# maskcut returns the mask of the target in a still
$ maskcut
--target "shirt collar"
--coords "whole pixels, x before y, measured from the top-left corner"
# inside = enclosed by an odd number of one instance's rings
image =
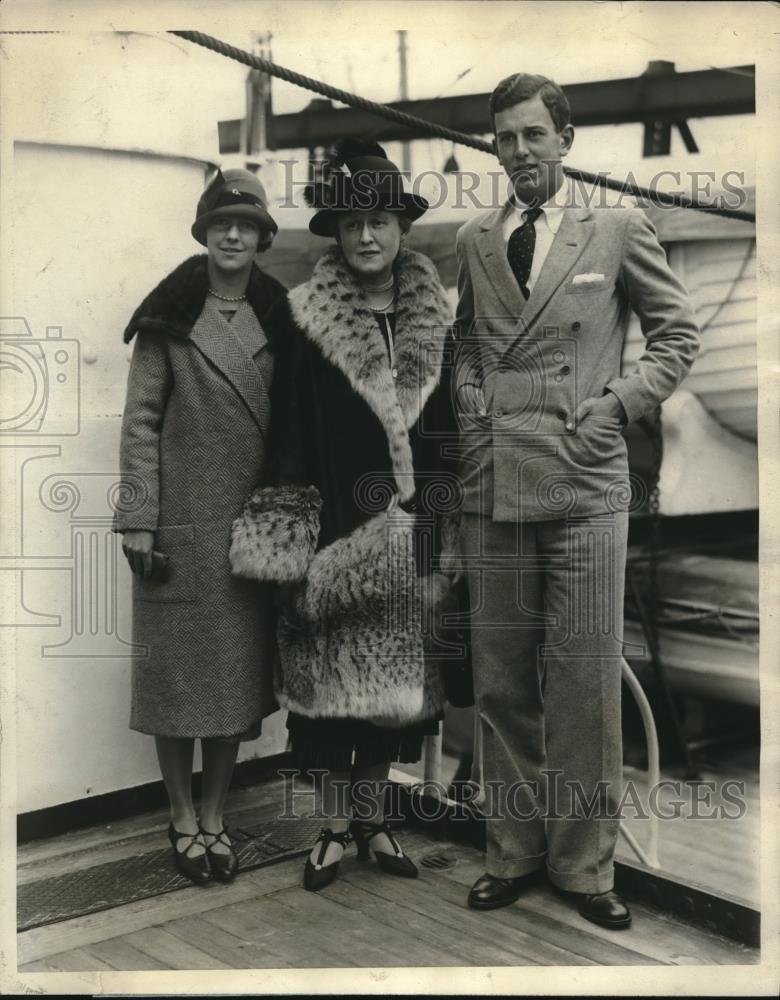
[[[544,211],[542,217],[552,233],[556,234],[561,224],[565,207],[571,204],[571,192],[569,179],[565,177],[561,187],[546,201],[538,206]],[[512,204],[512,209],[519,223],[523,222],[523,213],[528,210],[528,205],[515,198]]]

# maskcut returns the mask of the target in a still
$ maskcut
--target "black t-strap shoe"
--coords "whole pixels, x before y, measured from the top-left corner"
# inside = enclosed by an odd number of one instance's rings
[[[351,822],[350,831],[356,843],[359,860],[367,860],[372,849],[379,866],[385,873],[408,878],[416,878],[419,874],[416,866],[403,852],[385,820],[378,824],[356,819]],[[389,854],[370,847],[370,841],[379,834],[385,834],[393,848],[394,854]]]
[[[312,863],[310,858],[307,858],[304,871],[304,888],[309,891],[319,891],[331,883],[336,877],[341,858],[328,865],[322,865],[329,845],[334,842],[340,845],[345,849],[351,838],[348,830],[336,833],[328,828],[322,828],[317,842],[321,845],[316,862]]]

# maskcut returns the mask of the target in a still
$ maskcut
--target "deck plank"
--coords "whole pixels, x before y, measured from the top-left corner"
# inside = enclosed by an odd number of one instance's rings
[[[355,966],[361,963],[355,959],[354,948],[342,934],[328,936],[328,930],[311,914],[294,912],[273,898],[265,897],[254,901],[236,904],[204,915],[204,920],[236,935],[259,935],[268,956],[266,967],[274,967],[273,962],[293,963],[301,967],[325,968]]]
[[[179,970],[228,969],[230,965],[212,954],[206,953],[180,937],[170,933],[163,925],[143,929],[126,936],[124,940],[145,954],[164,962],[172,968]]]
[[[171,935],[179,938],[201,952],[205,958],[227,963],[232,969],[273,968],[292,967],[290,963],[283,962],[277,952],[269,946],[269,937],[264,939],[245,934],[238,936],[232,934],[216,923],[206,921],[201,915],[176,919],[166,924],[164,929]]]
[[[348,882],[339,877],[326,891],[328,899],[341,904],[349,909],[356,909],[376,923],[397,928],[402,927],[426,943],[434,956],[448,955],[454,948],[460,960],[458,964],[472,966],[499,966],[516,964],[517,954],[496,944],[487,927],[480,936],[468,929],[439,921],[386,896],[380,896],[360,885],[355,877]],[[541,964],[525,959],[523,964]],[[441,964],[437,959],[433,964]]]
[[[447,949],[432,944],[424,934],[417,936],[405,932],[403,923],[396,925],[378,920],[370,913],[360,907],[362,892],[351,886],[347,895],[342,894],[340,903],[330,898],[330,886],[318,893],[311,893],[301,888],[283,890],[272,897],[290,909],[298,921],[305,920],[311,926],[316,940],[329,951],[334,938],[347,942],[350,954],[359,956],[359,965],[371,967],[387,967],[410,966],[416,967],[445,966],[456,967],[464,965],[464,961],[451,939]]]
[[[48,957],[42,964],[46,966],[46,971],[77,972],[106,971],[115,971],[116,967],[110,964],[99,956],[93,954],[87,949],[73,949]],[[30,963],[20,967],[19,972],[45,971],[31,967],[40,963]]]
[[[110,965],[115,971],[143,971],[172,969],[171,963],[153,957],[138,949],[131,944],[123,937],[115,937],[90,946],[89,951],[90,955],[96,956]]]
[[[435,881],[424,876],[414,881],[399,884],[400,880],[392,880],[374,871],[363,873],[348,873],[345,877],[350,884],[357,880],[360,886],[383,900],[389,899],[404,907],[414,910],[423,917],[437,922],[454,933],[471,936],[475,942],[487,941],[504,952],[513,965],[566,965],[591,964],[583,959],[559,936],[559,942],[539,939],[535,928],[516,920],[509,921],[492,919],[492,914],[479,913],[466,907],[465,895],[445,880]],[[448,886],[455,890],[448,893]]]
[[[740,818],[714,820],[683,815],[672,819],[662,818],[659,823],[659,853],[662,871],[666,874],[684,878],[714,890],[745,899],[754,906],[760,905],[759,855],[760,849],[760,793],[758,769],[743,768],[727,761],[719,765],[703,762],[700,769],[702,781],[715,782],[716,790],[725,780],[743,781],[745,812]],[[646,843],[649,831],[648,822],[629,814],[624,821],[626,826],[642,846]],[[647,773],[634,768],[625,768],[625,778],[633,782],[643,803],[647,800]],[[635,856],[624,840],[618,839],[618,857],[633,861]],[[668,810],[668,799],[676,797],[670,791],[668,796],[661,796],[661,804]],[[723,803],[716,791],[712,797],[713,805]]]
[[[529,890],[528,897],[537,900],[538,905],[532,916],[518,904],[488,912],[472,911],[479,920],[486,921],[494,935],[496,925],[502,926],[504,933],[516,936],[522,933],[527,934],[531,957],[538,953],[542,944],[551,945],[572,955],[567,964],[582,965],[584,959],[599,965],[644,965],[663,964],[662,960],[647,955],[638,938],[627,939],[625,931],[619,937],[612,931],[603,936],[591,933],[591,925],[577,915],[577,924],[568,923],[550,914],[546,886]],[[467,909],[466,896],[461,886],[446,877],[437,885],[437,895]],[[544,964],[565,964],[561,961]]]
[[[536,921],[544,917],[551,917],[570,934],[574,932],[585,932],[592,938],[599,938],[606,942],[620,941],[657,962],[668,964],[689,964],[691,957],[697,956],[702,964],[729,964],[758,961],[758,953],[737,943],[675,920],[636,902],[630,903],[634,920],[631,929],[617,932],[586,922],[578,913],[575,906],[551,887],[546,886],[523,895],[510,909],[517,909]],[[442,874],[466,890],[484,870],[484,863],[476,851],[478,857],[467,860]]]

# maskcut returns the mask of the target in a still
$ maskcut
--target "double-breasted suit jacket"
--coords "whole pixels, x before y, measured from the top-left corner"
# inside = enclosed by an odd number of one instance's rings
[[[566,208],[548,254],[526,302],[508,263],[502,226],[510,205],[469,221],[457,234],[459,307],[456,322],[461,340],[457,379],[467,497],[465,509],[501,521],[535,521],[624,510],[628,503],[626,450],[619,421],[588,417],[570,433],[564,423],[582,400],[612,390],[621,402],[628,421],[636,420],[669,396],[686,374],[698,350],[698,330],[683,286],[671,270],[650,222],[640,210],[631,208]],[[631,309],[638,314],[647,346],[635,369],[621,376],[621,355]]]
[[[623,595],[630,488],[622,419],[588,413],[570,432],[566,426],[581,401],[614,392],[630,422],[658,405],[683,379],[697,351],[697,331],[684,289],[670,269],[650,223],[638,209],[567,207],[526,302],[508,262],[503,228],[510,205],[469,222],[458,233],[460,346],[455,375],[465,495],[462,542],[472,606],[472,654],[483,789],[497,789],[496,809],[487,804],[487,867],[495,877],[518,877],[545,865],[550,879],[562,890],[599,894],[612,888],[622,756],[620,698]],[[621,375],[621,357],[631,309],[638,313],[647,346],[635,369]],[[589,798],[606,790],[608,815],[584,815],[572,797],[577,789]],[[551,793],[545,783],[551,774],[561,774],[561,788]],[[514,792],[520,790],[522,821],[518,821]]]
[[[249,737],[258,735],[261,719],[277,708],[273,692],[274,619],[271,596],[266,586],[233,577],[228,558],[232,522],[241,511],[246,495],[266,480],[271,442],[270,414],[286,376],[289,315],[286,292],[278,282],[254,268],[245,300],[229,323],[208,293],[207,259],[204,254],[184,262],[144,299],[125,330],[125,341],[135,340],[120,442],[122,487],[116,507],[116,530],[142,529],[155,532],[155,548],[169,556],[170,576],[166,582],[133,577],[133,635],[141,648],[133,663],[131,727],[142,732],[166,736]]]

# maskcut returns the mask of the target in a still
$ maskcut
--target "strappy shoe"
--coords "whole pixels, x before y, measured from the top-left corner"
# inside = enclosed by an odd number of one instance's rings
[[[238,857],[228,837],[227,831],[224,826],[218,833],[214,833],[201,826],[199,831],[206,836],[214,838],[211,844],[205,844],[207,854],[212,872],[216,878],[223,882],[229,882],[233,880],[239,871]],[[228,848],[228,853],[216,852],[213,849],[215,843],[219,843]]]
[[[341,858],[323,867],[323,861],[330,843],[334,842],[345,848],[351,839],[349,830],[337,833],[327,828],[322,828],[317,843],[321,844],[316,863],[312,863],[310,858],[307,859],[304,871],[304,888],[309,891],[318,891],[330,884],[336,877]]]
[[[201,835],[200,830],[194,834],[178,832],[171,821],[168,830],[168,836],[173,849],[176,866],[180,873],[194,883],[201,885],[211,881],[212,874],[207,851],[195,857],[190,857],[186,854]],[[179,847],[179,843],[182,839],[189,841],[182,851]]]
[[[418,870],[414,864],[403,852],[385,820],[378,824],[360,820],[353,820],[350,825],[350,831],[356,843],[359,860],[367,860],[370,856],[370,841],[379,834],[383,833],[388,839],[395,853],[392,855],[372,848],[375,857],[381,869],[386,873],[407,878],[417,878]]]

